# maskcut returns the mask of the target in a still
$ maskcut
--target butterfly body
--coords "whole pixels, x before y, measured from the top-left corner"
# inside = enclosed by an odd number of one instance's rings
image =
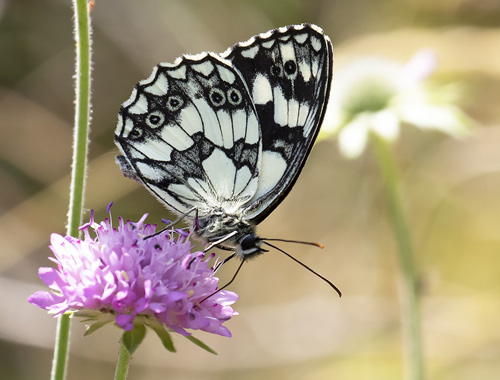
[[[263,252],[260,246],[260,239],[256,234],[256,226],[248,221],[242,214],[228,214],[220,210],[213,210],[207,215],[198,219],[193,230],[196,236],[208,243],[221,242],[216,245],[223,249],[233,250],[236,255],[242,259],[247,259]]]
[[[138,83],[131,96],[122,106],[115,135],[115,142],[123,154],[117,160],[126,176],[140,181],[171,210],[184,217],[192,224],[194,233],[208,243],[227,249],[232,249],[242,260],[262,253],[261,240],[256,234],[256,227],[287,196],[304,165],[321,125],[329,96],[333,55],[330,41],[320,28],[306,23],[272,30],[235,45],[222,54],[207,53],[181,57],[172,64],[164,63],[157,65],[150,77]]]

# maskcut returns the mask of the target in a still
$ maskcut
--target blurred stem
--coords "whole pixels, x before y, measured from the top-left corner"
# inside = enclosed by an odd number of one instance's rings
[[[83,199],[87,158],[88,137],[90,113],[90,46],[91,42],[90,35],[90,23],[87,0],[73,0],[75,17],[76,63],[76,72],[75,76],[76,82],[75,117],[70,197],[67,230],[67,234],[78,238],[79,232],[78,228],[82,219]],[[70,322],[69,315],[65,314],[58,318],[51,380],[65,380],[67,363]]]
[[[123,343],[122,341],[120,348],[119,357],[115,373],[115,380],[123,380],[127,379],[130,359],[130,353]]]
[[[421,327],[415,263],[415,256],[412,242],[401,199],[399,175],[389,143],[378,135],[372,134],[372,140],[378,163],[384,183],[384,187],[391,225],[396,241],[402,275],[402,285],[400,291],[402,313],[401,317],[404,330],[405,350],[407,359],[405,367],[406,369],[405,378],[411,380],[420,380],[424,378],[422,345],[421,340]]]
[[[66,369],[67,363],[67,357],[69,337],[70,319],[67,314],[64,314],[58,318],[54,354],[52,366],[51,379],[54,380],[61,380],[65,378]]]

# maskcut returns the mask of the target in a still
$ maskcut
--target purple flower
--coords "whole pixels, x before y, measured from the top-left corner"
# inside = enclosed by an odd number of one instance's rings
[[[28,301],[56,316],[69,311],[79,311],[83,316],[99,315],[102,320],[115,320],[116,324],[129,332],[136,323],[162,325],[183,335],[191,335],[186,329],[207,331],[229,337],[231,332],[222,324],[237,313],[230,307],[239,297],[231,291],[220,291],[203,302],[203,300],[217,289],[218,281],[208,263],[214,254],[205,259],[203,252],[189,252],[192,247],[186,232],[169,230],[155,236],[143,238],[155,234],[156,226],[145,224],[146,213],[136,224],[119,218],[119,227],[113,228],[109,219],[97,224],[92,219],[80,228],[84,233],[84,240],[52,234],[50,247],[56,258],[49,258],[57,264],[57,269],[44,267],[39,269],[39,277],[52,291],[39,291],[29,297]],[[95,237],[91,236],[90,230],[95,231]]]

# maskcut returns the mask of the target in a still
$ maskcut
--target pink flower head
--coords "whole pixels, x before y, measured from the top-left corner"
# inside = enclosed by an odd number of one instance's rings
[[[126,330],[131,330],[137,317],[153,318],[168,328],[183,335],[189,335],[186,329],[201,330],[226,336],[232,336],[223,323],[237,313],[230,307],[239,297],[231,291],[221,291],[203,301],[208,296],[217,290],[218,281],[207,261],[214,255],[205,259],[203,252],[189,252],[192,247],[186,232],[169,230],[153,237],[157,226],[145,224],[146,213],[136,224],[119,218],[119,227],[113,228],[108,218],[98,224],[94,223],[92,214],[91,220],[80,228],[84,233],[84,240],[52,234],[50,247],[56,258],[49,258],[57,264],[57,268],[43,267],[39,269],[39,277],[52,291],[39,291],[28,297],[29,302],[48,311],[56,316],[69,311],[99,311],[106,315],[113,315],[117,325]],[[94,231],[95,237],[91,236],[90,230]]]

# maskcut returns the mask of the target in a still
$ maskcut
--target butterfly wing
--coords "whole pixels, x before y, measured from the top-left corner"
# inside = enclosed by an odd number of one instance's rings
[[[204,53],[194,57],[181,57],[173,64],[159,64],[149,78],[138,83],[131,96],[122,106],[115,134],[115,142],[123,154],[117,159],[125,175],[141,181],[150,191],[164,202],[175,212],[184,214],[195,206],[202,217],[217,209],[221,209],[228,213],[241,209],[243,204],[253,197],[257,189],[261,152],[261,137],[257,114],[245,83],[238,71],[233,69],[230,63],[213,54]]]
[[[295,182],[311,150],[323,119],[331,85],[333,55],[331,43],[320,28],[314,25],[303,24],[276,29],[254,37],[227,50],[221,56],[229,60],[239,70],[247,85],[257,112],[261,128],[262,140],[262,162],[258,189],[246,207],[246,216],[256,224],[265,218],[286,196]]]

